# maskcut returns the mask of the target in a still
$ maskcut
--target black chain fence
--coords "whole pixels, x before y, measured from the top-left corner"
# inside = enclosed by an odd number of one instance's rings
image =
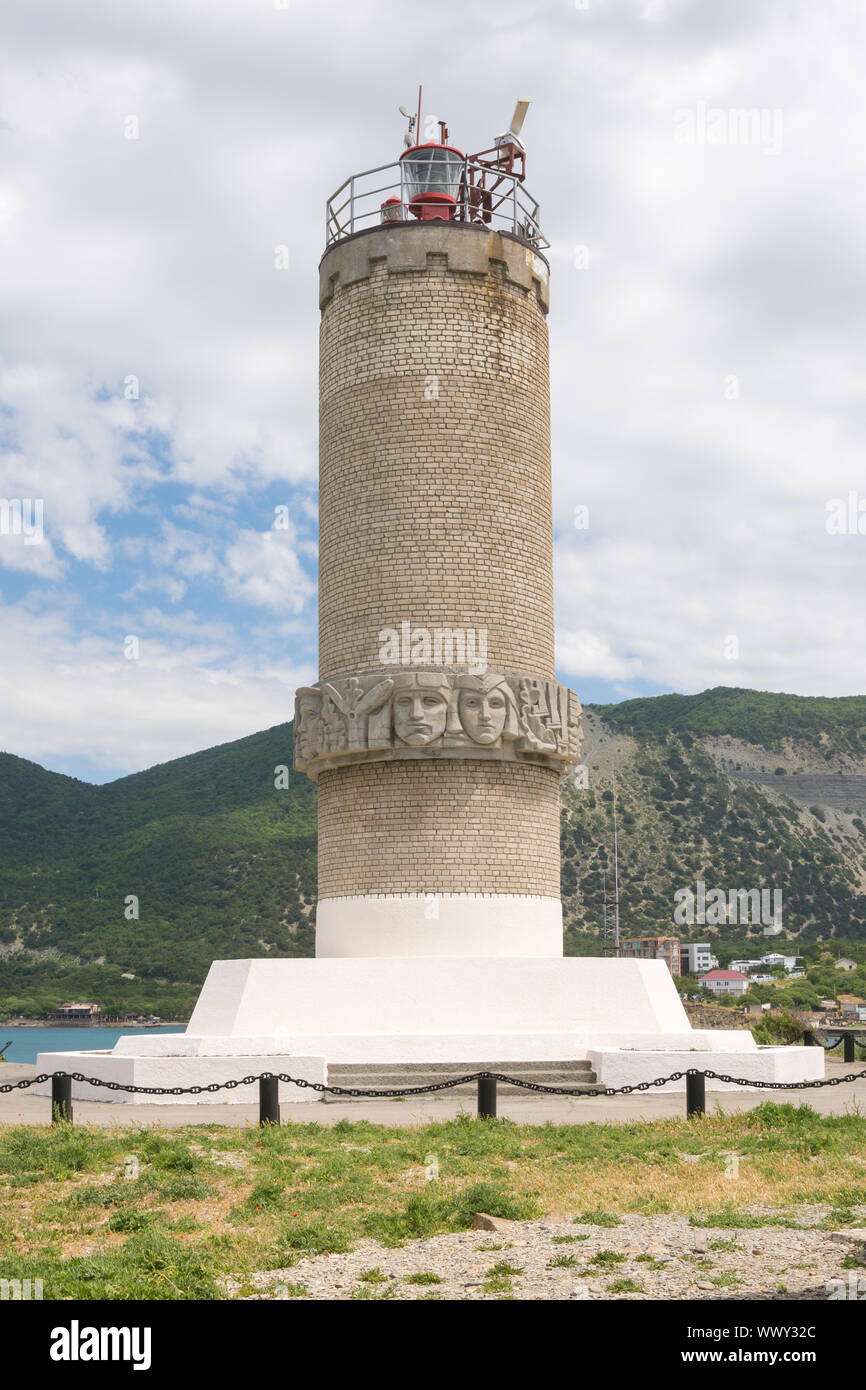
[[[806,1090],[838,1086],[866,1078],[866,1070],[812,1081],[780,1082],[741,1078],[707,1069],[689,1068],[666,1076],[616,1087],[584,1085],[577,1087],[552,1086],[501,1073],[482,1070],[459,1077],[418,1086],[381,1089],[368,1089],[334,1086],[281,1073],[264,1072],[226,1081],[185,1087],[157,1087],[139,1086],[87,1076],[79,1072],[40,1073],[32,1077],[0,1085],[0,1095],[26,1089],[37,1084],[59,1080],[83,1083],[106,1090],[153,1096],[196,1096],[266,1082],[286,1083],[318,1093],[351,1098],[388,1099],[436,1093],[477,1082],[494,1082],[541,1094],[576,1097],[615,1096],[649,1091],[669,1083],[691,1078],[715,1079],[735,1086],[779,1091]]]

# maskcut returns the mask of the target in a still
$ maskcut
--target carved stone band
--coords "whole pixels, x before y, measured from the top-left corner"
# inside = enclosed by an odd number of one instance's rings
[[[556,681],[514,673],[457,671],[400,667],[337,677],[296,691],[294,724],[294,767],[315,780],[321,770],[353,763],[396,759],[465,758],[530,762],[562,771],[579,760],[582,737],[582,711],[577,695]]]

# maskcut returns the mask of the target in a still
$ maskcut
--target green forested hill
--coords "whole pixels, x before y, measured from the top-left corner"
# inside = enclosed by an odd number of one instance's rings
[[[292,730],[288,724],[97,787],[51,772],[10,754],[0,754],[0,1015],[49,1009],[74,996],[96,999],[106,1012],[154,1011],[165,1017],[186,1017],[211,960],[223,956],[312,954],[316,882],[316,797],[314,784],[292,771],[288,789],[275,788],[275,768],[292,764]],[[682,931],[672,921],[675,891],[703,880],[709,888],[781,888],[785,940],[866,943],[866,699],[812,699],[723,688],[692,696],[660,696],[586,711],[585,786],[562,780],[562,890],[569,952],[598,952],[603,871],[612,871],[613,778],[616,774],[619,819],[621,920],[625,934],[674,933],[686,939],[715,939],[722,954],[763,939],[737,922]],[[139,898],[139,917],[124,915],[129,895]]]
[[[845,755],[845,771],[827,767],[824,740],[818,749],[787,738],[771,753],[744,740],[700,739],[688,732],[648,731],[616,735],[609,721],[590,711],[586,713],[588,786],[577,790],[564,781],[562,821],[562,892],[567,933],[574,951],[586,950],[586,933],[593,935],[602,919],[603,875],[607,872],[609,890],[613,871],[613,793],[615,771],[619,834],[619,869],[622,928],[629,935],[668,933],[687,939],[759,944],[763,926],[748,930],[737,921],[683,931],[673,922],[674,891],[704,882],[708,890],[781,889],[784,936],[802,941],[833,938],[866,941],[866,824],[863,817],[866,775],[852,774],[850,755]]]
[[[837,753],[849,750],[866,756],[866,697],[805,697],[718,686],[693,697],[676,694],[628,700],[615,705],[598,706],[595,711],[614,728],[632,733],[667,734],[726,735],[770,749],[778,746],[782,738],[792,738],[822,747],[829,742]]]
[[[243,955],[306,955],[312,953],[316,874],[315,787],[293,771],[288,789],[275,788],[275,769],[292,763],[291,727],[287,724],[96,788],[9,755],[0,755],[0,930],[0,1004],[45,990],[58,1003],[55,977],[63,997],[83,992],[112,1010],[149,1006],[163,1014],[185,1012],[213,958]],[[185,986],[176,995],[159,981]],[[138,897],[137,919],[126,901]],[[120,980],[123,972],[137,975],[135,983]]]

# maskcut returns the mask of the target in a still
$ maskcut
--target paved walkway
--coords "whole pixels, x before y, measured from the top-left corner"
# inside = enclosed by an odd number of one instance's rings
[[[522,1124],[557,1124],[651,1120],[685,1115],[685,1095],[639,1093],[628,1096],[571,1099],[534,1094],[500,1097],[499,1114]],[[473,1098],[452,1096],[441,1095],[396,1101],[304,1102],[282,1105],[282,1120],[329,1125],[344,1119],[411,1127],[476,1111]],[[258,1121],[257,1088],[253,1087],[250,1104],[135,1104],[74,1101],[74,1118],[79,1124],[175,1127],[188,1124],[217,1124],[242,1127]],[[820,1114],[844,1114],[856,1107],[866,1115],[866,1077],[855,1082],[816,1090],[745,1092],[707,1092],[707,1108],[711,1113],[717,1106],[726,1113],[749,1110],[769,1100],[808,1104]],[[0,1095],[0,1126],[49,1123],[50,1101],[27,1090]],[[19,1064],[0,1065],[0,1084],[35,1075],[36,1066]],[[863,1063],[846,1064],[827,1059],[828,1078],[866,1070]]]

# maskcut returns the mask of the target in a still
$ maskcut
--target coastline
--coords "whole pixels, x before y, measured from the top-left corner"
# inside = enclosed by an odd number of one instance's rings
[[[15,1018],[0,1022],[0,1032],[4,1028],[45,1028],[56,1027],[86,1029],[122,1028],[126,1027],[138,1029],[162,1028],[171,1028],[186,1029],[188,1021],[161,1020],[157,1022],[130,1020],[119,1022],[115,1020],[96,1022],[86,1022],[79,1020],[35,1019],[29,1018]]]

